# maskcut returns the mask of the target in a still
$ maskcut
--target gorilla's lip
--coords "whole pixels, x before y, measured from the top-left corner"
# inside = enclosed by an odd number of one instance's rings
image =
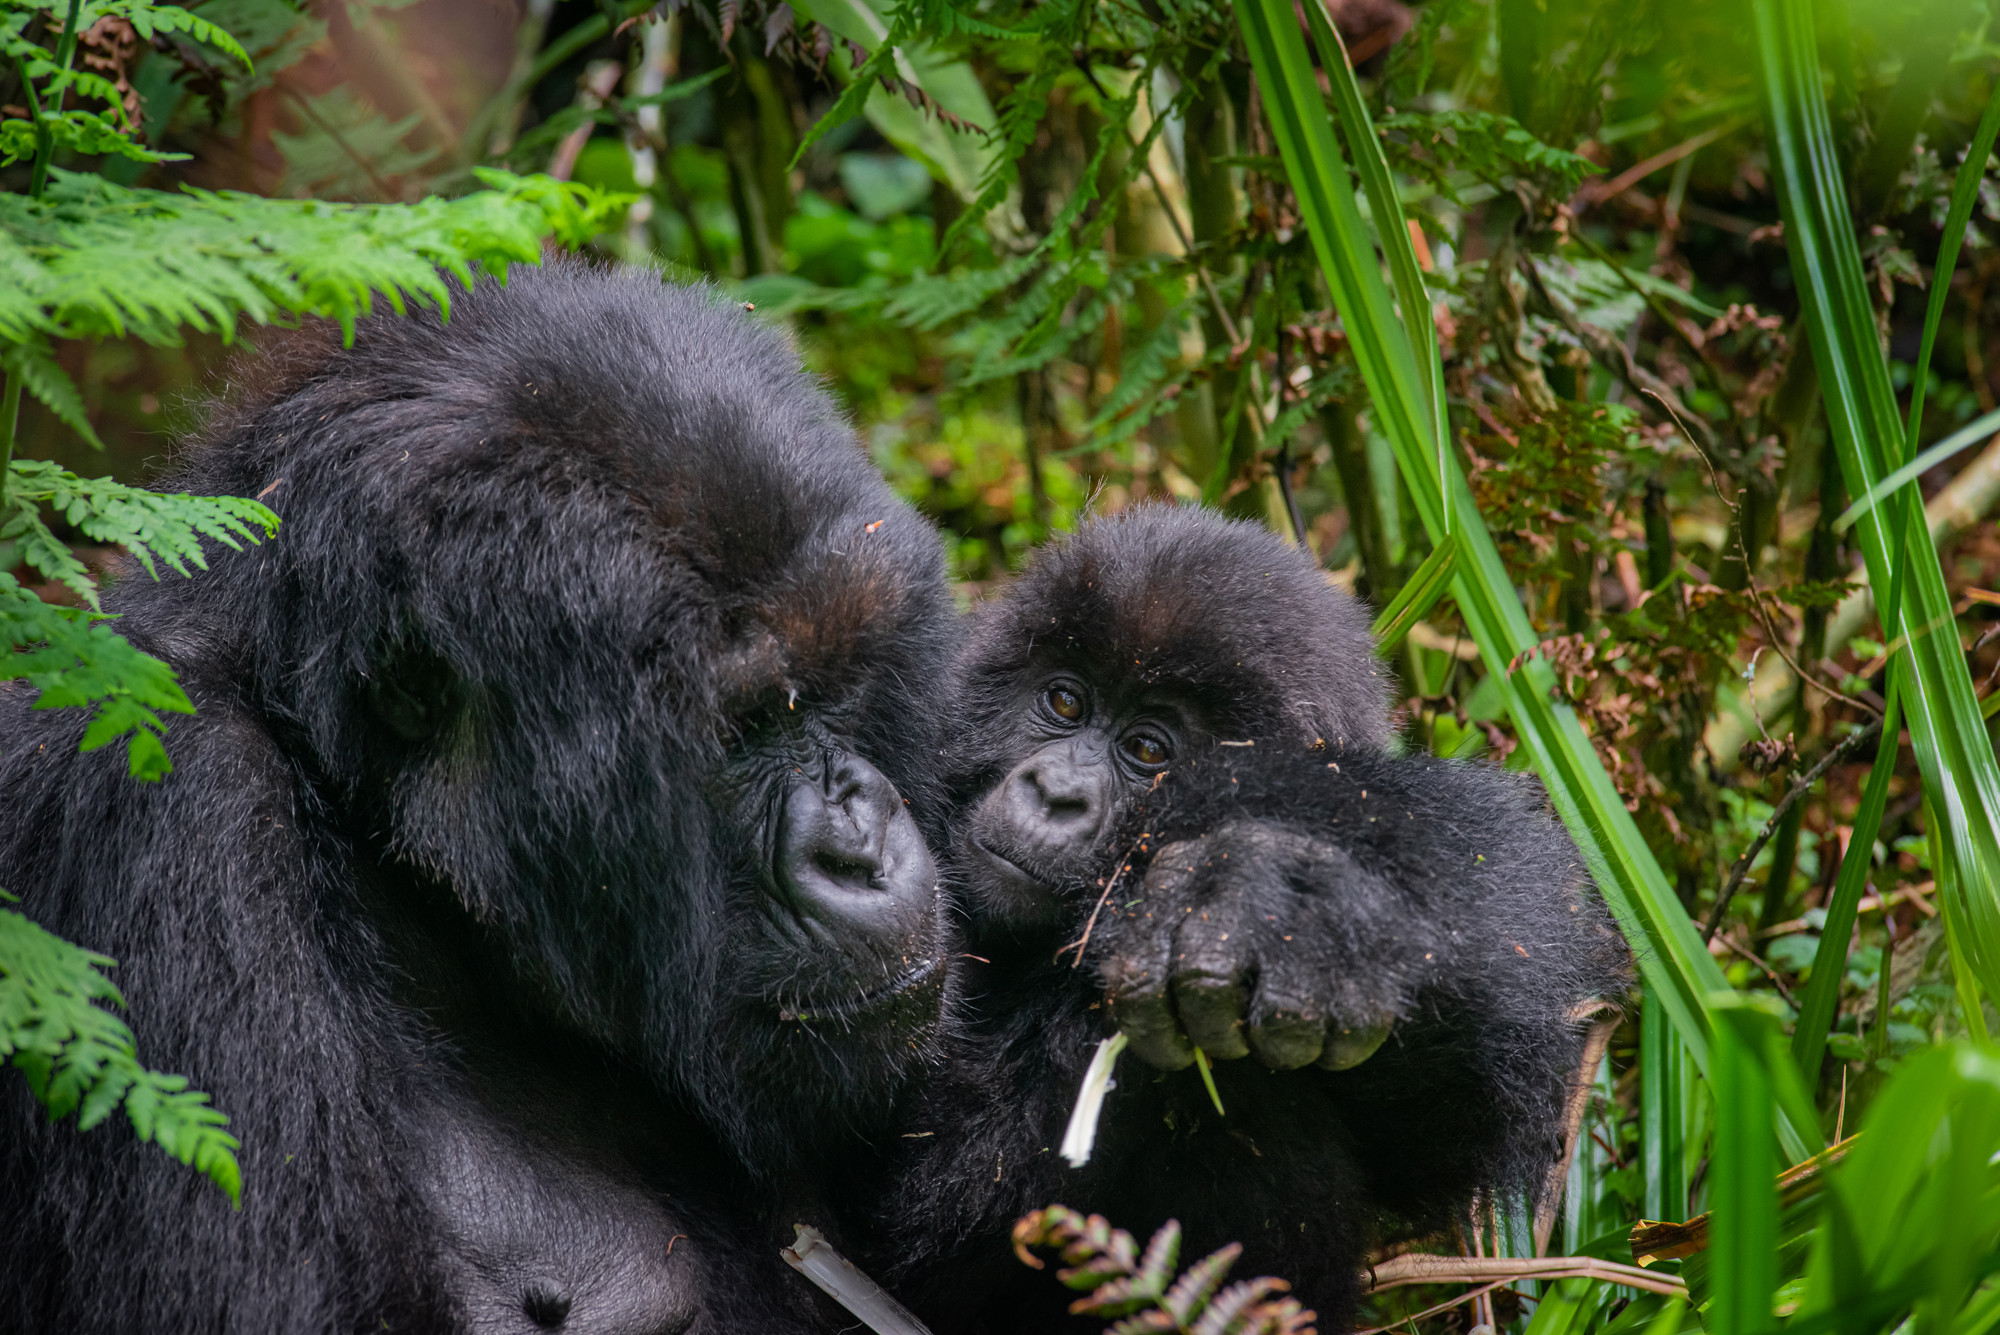
[[[1044,889],[1052,887],[1052,880],[1034,871],[1014,858],[1002,853],[976,835],[968,840],[974,850],[993,862],[1004,874],[1008,874],[1024,885]]]
[[[921,959],[913,966],[880,986],[859,995],[821,1001],[809,1001],[782,1007],[779,1012],[780,1021],[809,1021],[817,1019],[838,1019],[849,1020],[862,1017],[924,984],[943,970],[946,960],[940,951],[934,957]]]

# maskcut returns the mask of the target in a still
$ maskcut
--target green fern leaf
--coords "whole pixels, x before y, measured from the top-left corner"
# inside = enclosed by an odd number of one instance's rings
[[[103,445],[88,418],[80,392],[56,360],[45,341],[38,339],[10,346],[0,353],[0,367],[7,375],[19,377],[25,389],[63,423],[95,448],[103,449]]]
[[[186,1078],[145,1069],[138,1061],[131,1029],[103,1006],[124,1004],[117,990],[101,972],[115,961],[63,941],[13,910],[0,910],[0,1060],[10,1059],[54,1118],[78,1113],[80,1130],[89,1130],[123,1105],[136,1135],[200,1170],[240,1205],[241,1175],[234,1153],[240,1143],[225,1131],[227,1117],[211,1106],[206,1094],[188,1089]]]
[[[238,61],[248,70],[252,68],[252,60],[230,33],[201,17],[177,6],[153,4],[148,0],[94,0],[83,6],[79,20],[80,28],[87,28],[103,17],[118,17],[129,21],[139,36],[150,43],[157,34],[182,32],[193,40],[221,51]]]
[[[188,160],[189,154],[156,151],[130,138],[126,131],[97,112],[75,111],[45,113],[38,125],[49,133],[55,148],[85,155],[114,155],[145,163]],[[40,148],[37,122],[18,119],[0,121],[0,166],[32,158]]]
[[[159,739],[166,729],[159,712],[193,713],[193,707],[168,664],[141,652],[103,623],[111,619],[83,609],[56,607],[44,602],[6,573],[0,573],[0,642],[13,650],[0,656],[0,681],[22,679],[38,691],[36,708],[79,707],[93,710],[81,747],[88,751],[123,737],[128,739],[128,770],[136,779],[157,780],[172,770]]]

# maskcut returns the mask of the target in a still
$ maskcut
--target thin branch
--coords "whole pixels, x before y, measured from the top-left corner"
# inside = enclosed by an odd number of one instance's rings
[[[1757,587],[1748,551],[1743,547],[1740,523],[1734,525],[1739,554],[1743,561],[1746,579],[1752,595],[1752,604],[1770,639],[1772,647],[1794,672],[1796,676],[1832,698],[1842,701],[1863,713],[1879,716],[1880,712],[1808,675],[1783,647],[1762,606],[1762,593]],[[1741,507],[1729,499],[1723,491],[1717,466],[1696,443],[1684,420],[1667,399],[1649,390],[1649,394],[1661,403],[1680,428],[1684,436],[1702,457],[1711,474],[1712,485],[1725,506],[1735,515]]]
[[[1073,947],[1076,953],[1072,968],[1080,966],[1089,939],[1099,915],[1125,872],[1129,869],[1133,857],[1148,836],[1142,834],[1133,844],[1107,883],[1091,913],[1082,934],[1075,942],[1065,945],[1057,951],[1056,958]]]
[[[1591,1257],[1471,1258],[1407,1252],[1371,1269],[1368,1291],[1377,1292],[1409,1284],[1507,1282],[1526,1279],[1591,1278],[1669,1295],[1685,1295],[1686,1283],[1677,1276],[1650,1271],[1635,1266]]]
[[[1409,1323],[1417,1322],[1464,1304],[1478,1300],[1494,1291],[1508,1286],[1508,1280],[1496,1280],[1404,1318],[1390,1325],[1374,1327],[1354,1332],[1353,1335],[1381,1335],[1385,1332],[1402,1329]]]
[[[1832,747],[1814,767],[1793,784],[1757,835],[1734,864],[1703,927],[1703,941],[1712,940],[1733,897],[1747,875],[1751,864],[1773,835],[1785,815],[1832,767],[1867,740],[1880,734],[1883,728],[1880,717]]]

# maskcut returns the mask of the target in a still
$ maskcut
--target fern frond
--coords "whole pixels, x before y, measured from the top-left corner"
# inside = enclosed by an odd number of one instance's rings
[[[58,419],[95,448],[104,448],[89,420],[80,393],[74,383],[56,360],[45,339],[36,338],[0,350],[0,369],[10,376],[18,376],[26,390]]]
[[[234,1153],[240,1142],[226,1131],[227,1117],[211,1105],[207,1095],[188,1088],[186,1078],[150,1070],[139,1064],[130,1027],[103,1006],[124,1004],[115,986],[99,971],[115,961],[60,940],[14,910],[0,910],[0,1060],[11,1059],[54,1119],[77,1113],[79,1129],[88,1131],[122,1105],[136,1135],[204,1173],[239,1205],[242,1179]]]
[[[931,331],[974,310],[1018,280],[1033,267],[1033,256],[1022,256],[993,268],[972,270],[948,275],[915,277],[905,284],[884,307],[884,317],[920,331]]]
[[[129,550],[151,577],[158,578],[157,560],[183,576],[208,566],[201,539],[208,538],[236,551],[246,542],[254,545],[276,532],[279,518],[260,502],[239,497],[159,493],[101,478],[83,478],[48,461],[16,460],[10,465],[8,499],[22,509],[45,503],[88,537]],[[31,556],[24,558],[55,577]],[[83,595],[95,605],[94,593]]]
[[[1203,1312],[1211,1298],[1241,1254],[1241,1244],[1231,1243],[1205,1257],[1190,1268],[1165,1295],[1161,1306],[1179,1323],[1186,1324]]]
[[[1234,1283],[1220,1293],[1191,1327],[1190,1335],[1249,1335],[1267,1330],[1263,1299],[1271,1295],[1288,1291],[1289,1283],[1269,1276]]]
[[[0,642],[12,650],[0,655],[0,681],[22,679],[39,692],[35,708],[79,707],[93,710],[80,749],[92,750],[125,736],[128,740],[128,769],[135,779],[158,780],[172,770],[160,738],[166,728],[159,712],[193,713],[193,707],[169,665],[138,650],[104,623],[110,619],[83,609],[58,607],[44,602],[10,575],[0,571]]]
[[[1091,1291],[1070,1304],[1071,1313],[1120,1318],[1105,1335],[1314,1335],[1315,1314],[1293,1299],[1275,1297],[1290,1290],[1286,1281],[1268,1276],[1240,1282],[1216,1292],[1243,1249],[1234,1242],[1203,1258],[1169,1286],[1179,1254],[1180,1226],[1171,1220],[1155,1233],[1141,1257],[1129,1232],[1113,1228],[1102,1215],[1087,1216],[1058,1204],[1020,1217],[1011,1234],[1017,1257],[1033,1268],[1043,1267],[1029,1248],[1056,1248],[1070,1267],[1056,1276],[1070,1287]]]
[[[1125,354],[1116,386],[1101,404],[1098,412],[1084,430],[1084,434],[1094,436],[1132,409],[1153,396],[1168,378],[1170,370],[1180,356],[1182,334],[1195,313],[1194,302],[1186,301],[1166,311],[1154,331]]]
[[[38,124],[50,133],[55,149],[86,155],[113,155],[144,163],[188,160],[189,154],[156,151],[133,139],[117,125],[99,113],[72,109],[61,113],[46,112]],[[0,166],[33,158],[38,147],[37,121],[12,119],[0,122]]]
[[[414,205],[356,205],[190,190],[174,193],[126,188],[89,175],[53,170],[44,198],[0,194],[0,339],[136,336],[158,345],[177,345],[184,327],[231,338],[238,322],[318,315],[339,321],[348,335],[379,298],[399,313],[410,305],[446,307],[450,295],[439,270],[469,281],[474,264],[503,276],[509,263],[539,261],[541,240],[552,231],[568,242],[586,239],[625,198],[549,178],[481,169],[476,174],[490,188],[451,200],[429,199]]]
[[[82,6],[79,18],[79,30],[86,30],[101,18],[114,17],[128,20],[141,38],[150,43],[157,34],[183,33],[193,40],[231,56],[248,70],[252,68],[252,60],[231,34],[208,20],[177,6],[156,4],[146,0],[91,0]]]

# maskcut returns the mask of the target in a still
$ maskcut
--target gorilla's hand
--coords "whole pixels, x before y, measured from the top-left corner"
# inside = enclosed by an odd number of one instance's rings
[[[1112,1015],[1140,1056],[1157,1066],[1175,1070],[1193,1062],[1195,1045],[1217,1059],[1240,1057],[1252,1051],[1269,1067],[1345,1069],[1371,1056],[1407,1011],[1417,987],[1438,955],[1425,917],[1407,897],[1338,846],[1288,823],[1237,819],[1196,838],[1163,846],[1153,859],[1137,900],[1110,905],[1094,953],[1107,988]]]

